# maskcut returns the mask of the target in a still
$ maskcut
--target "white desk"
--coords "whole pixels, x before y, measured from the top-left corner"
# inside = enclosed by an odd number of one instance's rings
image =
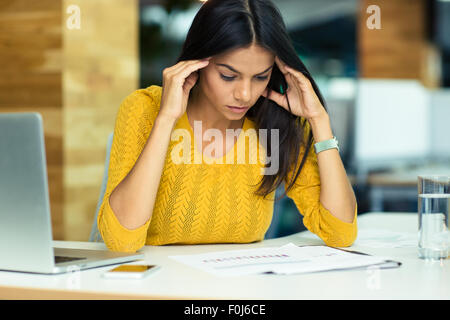
[[[55,275],[43,275],[9,272],[0,272],[0,298],[19,299],[78,299],[129,299],[263,299],[285,300],[298,299],[450,299],[450,258],[442,262],[430,263],[417,258],[417,248],[372,248],[359,246],[357,241],[350,249],[376,255],[389,256],[403,263],[401,267],[394,269],[373,270],[363,269],[284,276],[267,274],[241,277],[217,277],[183,265],[169,258],[170,255],[191,254],[222,250],[231,250],[272,246],[279,246],[290,242],[301,245],[308,244],[322,244],[321,239],[312,237],[310,232],[303,232],[281,238],[266,240],[259,243],[239,245],[152,246],[147,246],[143,249],[147,262],[162,265],[162,270],[142,280],[107,280],[100,277],[101,273],[112,267],[107,267],[85,270],[78,273]],[[372,213],[359,216],[359,234],[364,234],[364,230],[378,228],[395,231],[416,233],[417,229],[417,215],[412,213]],[[55,246],[77,248],[105,248],[103,243],[75,242],[55,242]]]

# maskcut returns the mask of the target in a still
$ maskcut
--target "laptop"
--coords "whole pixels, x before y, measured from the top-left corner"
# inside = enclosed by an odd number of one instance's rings
[[[34,111],[27,113],[0,113],[0,270],[53,274],[62,273],[115,264],[129,262],[144,258],[144,254],[136,253],[132,254],[115,252],[107,250],[66,249],[53,247],[50,206],[47,175],[46,158],[42,116]]]

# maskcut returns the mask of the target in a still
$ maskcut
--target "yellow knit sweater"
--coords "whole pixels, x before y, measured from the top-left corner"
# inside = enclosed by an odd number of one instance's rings
[[[245,144],[249,153],[253,150],[259,153],[260,143],[256,141],[256,149],[251,149],[250,144],[255,142],[241,134],[252,128],[256,130],[255,123],[245,117],[243,128],[235,146],[220,160],[215,159],[216,163],[211,163],[214,158],[207,158],[203,151],[203,163],[195,162],[194,157],[201,155],[193,138],[193,131],[185,112],[175,125],[169,146],[152,216],[146,223],[137,229],[129,230],[120,224],[110,206],[109,198],[113,190],[128,174],[136,162],[146,143],[159,110],[162,91],[161,86],[151,86],[145,89],[136,90],[122,102],[117,115],[111,152],[107,185],[103,201],[98,214],[98,228],[107,247],[112,251],[134,252],[146,245],[220,243],[247,243],[262,240],[271,223],[274,205],[275,190],[265,199],[253,194],[261,178],[262,163],[258,157],[257,163],[251,162],[248,154],[245,163],[236,161],[238,154],[237,145]],[[320,180],[316,154],[312,147],[304,166],[293,188],[287,194],[295,203],[299,211],[303,216],[303,223],[309,230],[317,235],[329,246],[350,246],[355,239],[357,231],[356,214],[353,223],[346,223],[333,216],[320,202]],[[174,163],[172,152],[180,149],[180,138],[173,139],[177,129],[183,129],[191,135],[191,162],[186,161]],[[230,164],[224,159],[234,150],[235,161]]]

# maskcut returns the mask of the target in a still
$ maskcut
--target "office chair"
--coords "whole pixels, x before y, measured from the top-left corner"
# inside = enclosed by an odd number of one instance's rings
[[[111,132],[108,137],[106,155],[105,161],[103,178],[102,182],[101,189],[97,204],[96,211],[92,227],[89,239],[89,241],[94,242],[103,242],[101,235],[98,229],[97,222],[98,212],[102,203],[106,188],[108,177],[108,170],[109,166],[110,154],[113,138],[113,132]]]

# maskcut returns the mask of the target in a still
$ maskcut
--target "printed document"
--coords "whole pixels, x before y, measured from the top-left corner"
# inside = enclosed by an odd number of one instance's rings
[[[372,266],[377,266],[381,268],[396,267],[400,265],[400,263],[381,257],[377,257],[334,248],[325,246],[298,246],[290,243],[280,247],[273,247],[215,252],[201,254],[170,256],[170,258],[187,265],[215,275],[224,276],[234,276],[267,273],[284,274],[295,274],[312,272],[358,268]]]

